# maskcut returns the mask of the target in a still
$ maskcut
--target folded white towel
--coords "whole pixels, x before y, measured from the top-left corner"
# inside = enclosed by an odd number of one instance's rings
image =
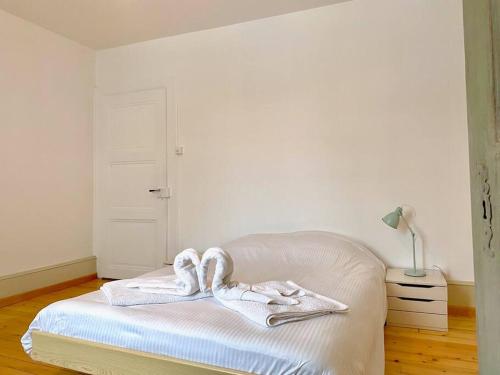
[[[290,322],[300,321],[334,313],[344,312],[348,311],[348,306],[337,301],[303,288],[291,281],[282,282],[278,281],[270,281],[253,285],[253,288],[269,290],[276,290],[281,291],[295,290],[294,298],[298,299],[298,303],[294,305],[267,304],[235,299],[230,300],[224,299],[218,299],[220,303],[226,307],[239,313],[261,326],[270,327],[278,326]]]
[[[188,296],[193,294],[200,290],[197,268],[200,263],[199,253],[193,249],[186,249],[178,254],[175,258],[174,263],[174,269],[175,275],[171,275],[162,277],[150,278],[137,278],[131,280],[125,285],[130,288],[139,288],[140,291],[149,293],[168,294],[182,296]]]
[[[199,292],[199,285],[197,268],[200,262],[199,253],[193,249],[186,249],[177,255],[174,261],[174,268],[175,274],[166,276],[142,278],[115,281],[104,284],[101,289],[109,304],[116,306],[125,306],[149,304],[162,304],[176,302],[189,301],[213,296],[211,291]]]
[[[109,304],[115,306],[128,306],[154,304],[162,304],[178,302],[191,301],[212,296],[211,291],[203,292],[199,291],[193,294],[187,296],[183,296],[156,292],[152,293],[140,290],[139,288],[130,288],[126,286],[131,280],[118,280],[106,283],[100,288]]]
[[[295,297],[300,295],[300,291],[287,285],[280,285],[279,288],[270,288],[265,285],[251,285],[231,280],[233,269],[233,261],[230,255],[221,248],[209,248],[203,255],[199,267],[199,282],[201,291],[208,291],[208,287],[207,283],[209,266],[212,261],[216,262],[214,274],[211,287],[213,294],[218,300],[227,300],[250,301],[268,304],[293,305],[299,303]]]

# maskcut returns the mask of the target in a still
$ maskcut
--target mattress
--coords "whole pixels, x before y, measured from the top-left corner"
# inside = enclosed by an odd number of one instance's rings
[[[31,333],[36,330],[147,352],[258,374],[329,374],[344,375],[365,374],[382,375],[384,371],[383,328],[386,316],[385,267],[368,249],[344,237],[326,232],[298,232],[289,234],[263,234],[247,236],[222,246],[233,256],[235,264],[234,279],[248,283],[272,280],[291,280],[308,289],[340,301],[350,306],[349,313],[330,315],[271,328],[262,327],[223,307],[213,298],[179,303],[125,307],[109,306],[99,291],[51,304],[39,312],[21,341],[27,354],[31,349]],[[172,268],[166,267],[148,275],[160,275],[172,273]]]

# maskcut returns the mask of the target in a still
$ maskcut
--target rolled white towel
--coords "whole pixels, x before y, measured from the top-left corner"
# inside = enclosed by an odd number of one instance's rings
[[[225,285],[230,283],[233,270],[233,261],[227,252],[220,248],[208,248],[203,254],[198,269],[199,284],[201,292],[209,289],[208,282],[208,270],[210,264],[214,259],[216,263],[211,286],[212,290],[219,289]]]

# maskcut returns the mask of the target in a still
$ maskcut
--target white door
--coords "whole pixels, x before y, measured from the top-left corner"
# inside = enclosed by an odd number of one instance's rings
[[[161,267],[166,258],[167,246],[167,201],[168,195],[166,168],[167,129],[166,124],[166,90],[159,89],[138,92],[96,97],[95,156],[96,179],[95,186],[95,215],[94,234],[99,276],[107,278],[130,278]]]

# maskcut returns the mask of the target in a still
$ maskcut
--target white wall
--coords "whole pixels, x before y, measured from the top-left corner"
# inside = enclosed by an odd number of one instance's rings
[[[92,188],[92,104],[94,77],[95,53],[89,49],[4,12],[0,11],[0,237],[0,276],[92,255],[91,234]]]
[[[176,159],[177,166],[168,172],[177,192],[173,203],[178,204],[178,215],[171,212],[171,220],[176,222],[178,230],[168,234],[178,239],[178,248],[195,247],[201,249],[248,233],[322,229],[346,234],[364,242],[392,266],[410,265],[410,245],[408,232],[397,232],[383,225],[380,218],[401,203],[411,204],[417,211],[414,221],[425,241],[425,266],[442,266],[452,279],[473,280],[462,16],[460,0],[358,0],[326,7],[227,27],[166,38],[97,52],[97,87],[102,94],[166,86],[173,91],[180,110],[179,139],[185,147],[185,155]],[[176,126],[171,120],[169,126],[171,137]]]

